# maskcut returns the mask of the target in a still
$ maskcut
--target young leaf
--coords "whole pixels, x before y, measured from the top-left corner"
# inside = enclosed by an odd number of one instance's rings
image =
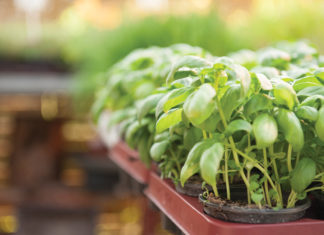
[[[185,114],[188,118],[193,124],[198,125],[202,123],[204,121],[211,115],[214,110],[215,106],[214,105],[213,98],[216,94],[216,93],[213,87],[209,84],[203,84],[203,85],[199,87],[199,89],[191,94],[186,100],[183,106],[183,107]]]
[[[184,186],[184,183],[193,175],[199,172],[199,164],[202,153],[212,145],[213,145],[215,140],[209,139],[196,143],[194,146],[190,151],[187,158],[185,163],[181,170],[180,179],[181,185]]]
[[[216,129],[218,124],[221,119],[220,115],[219,114],[216,109],[216,111],[212,113],[212,115],[199,125],[194,125],[196,126],[203,130],[207,131],[208,132],[215,132]]]
[[[181,116],[182,110],[182,108],[178,109],[171,110],[167,113],[163,114],[158,120],[156,124],[156,132],[159,133],[178,123],[182,120],[182,114]]]
[[[324,82],[324,68],[318,68],[314,73],[314,74],[318,80],[322,82],[323,84]]]
[[[164,94],[159,93],[161,94],[155,94],[151,95],[144,99],[140,101],[138,105],[137,106],[137,114],[139,121],[154,108],[155,108],[157,104],[164,95]]]
[[[322,105],[324,105],[324,96],[320,95],[315,95],[313,96],[308,97],[300,104],[303,106],[309,106],[313,107],[317,109]]]
[[[271,82],[270,81],[264,74],[260,73],[255,73],[255,76],[258,80],[262,89],[265,90],[272,90],[273,87]]]
[[[241,94],[241,86],[239,85],[233,85],[228,89],[222,98],[221,101],[222,108],[226,119],[229,120],[234,110],[242,103]]]
[[[219,167],[221,161],[223,157],[224,148],[222,144],[220,143],[216,143],[204,151],[201,157],[200,162],[200,170],[202,178],[209,184],[214,188],[216,188],[216,177]]]
[[[276,140],[278,135],[278,129],[277,124],[274,118],[268,114],[267,113],[263,113],[256,117],[256,118],[253,123],[252,128],[253,126],[253,132],[256,139],[257,145],[257,147],[261,149],[267,147],[268,147],[273,144]]]
[[[315,125],[315,129],[318,136],[323,142],[324,140],[324,106],[322,106],[322,107],[319,111],[319,113],[317,121]]]
[[[319,95],[324,96],[324,86],[311,86],[313,87],[308,87],[303,89],[299,91],[297,95],[300,96],[310,96]]]
[[[249,71],[244,67],[240,65],[234,65],[234,69],[236,74],[236,77],[239,78],[241,85],[241,96],[244,97],[248,92],[250,85],[251,81],[251,77]]]
[[[162,112],[163,114],[164,105],[166,101],[167,101],[170,94],[171,93],[168,93],[164,95],[159,101],[156,106],[155,110],[155,114],[156,120],[161,114]]]
[[[172,108],[184,102],[188,96],[192,93],[193,89],[194,88],[184,87],[182,88],[176,89],[172,91],[168,97],[167,101],[164,104],[164,108],[163,106],[164,112],[167,112]]]
[[[109,98],[109,93],[108,89],[104,89],[100,92],[98,93],[97,98],[94,104],[92,105],[91,110],[92,115],[93,119],[94,122],[97,123],[100,115],[101,113],[104,109],[107,102]]]
[[[140,137],[138,145],[138,150],[140,158],[141,161],[144,162],[147,167],[149,167],[151,162],[150,153],[150,148],[153,141],[152,142],[152,137],[151,137],[144,135]]]
[[[282,108],[278,110],[277,117],[276,116],[280,129],[282,131],[284,135],[286,140],[291,144],[294,151],[298,152],[303,148],[304,142],[304,134],[299,120],[296,116],[294,112]]]
[[[236,120],[235,120],[230,123],[229,124],[226,129],[225,132],[225,136],[227,136],[227,137],[232,135],[237,131],[245,131],[249,133],[252,131],[252,127],[250,123],[244,120],[240,119]]]
[[[194,127],[190,127],[192,128],[187,129],[184,131],[183,140],[184,147],[188,150],[189,150],[198,142],[202,139],[202,131],[198,128]]]
[[[202,58],[195,56],[184,56],[174,64],[173,63],[172,68],[169,74],[168,75],[166,82],[168,84],[173,81],[175,72],[180,68],[182,67],[195,68],[206,67],[211,65],[208,61]]]
[[[293,87],[296,92],[297,92],[307,87],[318,86],[322,84],[314,77],[312,76],[306,76],[308,77],[304,77],[295,81]]]
[[[285,82],[281,81],[277,81],[274,88],[273,93],[274,93],[275,101],[277,104],[286,105],[291,111],[298,102],[297,96],[292,86]]]
[[[268,110],[272,108],[272,101],[270,97],[261,94],[257,94],[257,95],[252,96],[250,100],[248,101],[244,107],[244,114],[249,117],[251,115],[256,112],[264,110]]]
[[[166,151],[169,146],[170,143],[169,140],[164,140],[160,142],[158,142],[153,144],[150,150],[150,154],[153,160],[157,162],[159,162],[161,159],[161,157]]]
[[[290,179],[290,183],[293,190],[297,193],[302,193],[312,182],[315,176],[316,172],[316,166],[315,162],[311,159],[306,157],[299,160],[294,170],[292,171]]]
[[[318,119],[318,112],[316,108],[308,106],[302,106],[298,108],[296,112],[297,117],[304,120],[315,121]]]

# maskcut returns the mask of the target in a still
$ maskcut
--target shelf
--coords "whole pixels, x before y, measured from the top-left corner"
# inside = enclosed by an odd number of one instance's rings
[[[226,222],[212,218],[203,213],[203,206],[199,203],[198,199],[177,193],[171,181],[162,180],[159,176],[152,172],[151,171],[148,188],[144,191],[148,198],[186,234],[207,234],[235,235],[239,234],[260,235],[258,234],[266,235],[281,234],[286,235],[290,234],[299,235],[311,234],[312,235],[319,235],[323,234],[324,228],[324,221],[305,218],[301,220],[294,222],[275,224],[243,224]]]
[[[148,182],[150,171],[140,160],[137,152],[131,149],[123,142],[120,142],[110,149],[109,154],[110,157],[112,161],[126,172],[138,182],[142,184],[146,185]]]

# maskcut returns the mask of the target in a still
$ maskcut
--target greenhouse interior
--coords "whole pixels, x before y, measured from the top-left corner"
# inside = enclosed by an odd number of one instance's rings
[[[0,235],[183,235],[261,235],[324,235],[324,0],[17,0],[0,0]]]

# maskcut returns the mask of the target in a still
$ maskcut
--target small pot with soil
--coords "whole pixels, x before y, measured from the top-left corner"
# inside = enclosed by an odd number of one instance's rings
[[[199,175],[195,175],[191,177],[190,177],[186,183],[185,183],[183,188],[180,183],[179,181],[179,183],[175,185],[176,189],[177,192],[179,193],[193,197],[198,197],[204,190],[202,189],[202,185],[203,181]],[[209,189],[207,190],[212,190],[210,186],[208,185],[205,186]]]
[[[264,206],[260,209],[256,204],[249,205],[243,201],[238,200],[232,201],[214,197],[214,194],[209,194],[207,198],[200,194],[199,196],[199,200],[204,206],[204,212],[209,215],[218,219],[227,221],[240,223],[259,224],[281,223],[298,220],[303,217],[306,211],[310,206],[310,202],[308,199],[298,202],[294,208],[274,209]]]

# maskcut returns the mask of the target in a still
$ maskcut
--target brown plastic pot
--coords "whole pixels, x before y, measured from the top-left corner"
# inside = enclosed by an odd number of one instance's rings
[[[221,203],[214,203],[209,201],[202,196],[204,195],[199,195],[199,201],[203,204],[204,208],[203,209],[205,213],[215,218],[227,221],[235,222],[239,223],[258,224],[262,224],[283,223],[297,220],[302,218],[307,210],[310,206],[310,202],[308,199],[300,202],[293,208],[288,208],[276,210],[268,208],[262,209],[254,208],[250,208],[225,204]]]

